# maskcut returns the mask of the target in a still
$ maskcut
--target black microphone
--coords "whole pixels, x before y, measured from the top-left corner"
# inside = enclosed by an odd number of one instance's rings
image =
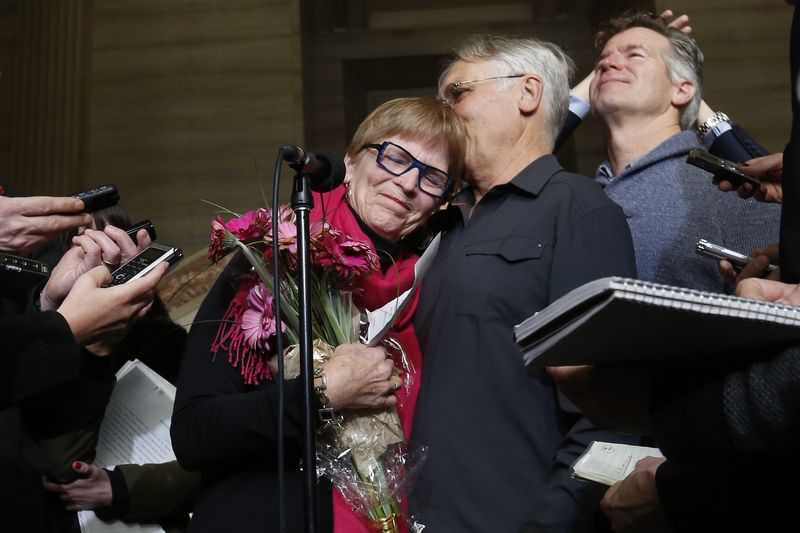
[[[339,186],[344,180],[346,171],[343,158],[337,154],[324,150],[318,150],[312,153],[294,145],[283,145],[281,149],[283,157],[296,172],[307,174],[310,178],[310,188],[316,192],[328,192]]]

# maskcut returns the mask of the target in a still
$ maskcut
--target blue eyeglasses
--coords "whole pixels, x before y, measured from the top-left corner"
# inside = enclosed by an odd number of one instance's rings
[[[419,170],[417,186],[420,191],[441,201],[445,199],[453,188],[454,182],[445,172],[435,167],[427,165],[419,161],[404,148],[392,142],[386,141],[381,144],[365,144],[362,149],[370,148],[377,150],[376,163],[392,175],[399,176],[415,168]]]

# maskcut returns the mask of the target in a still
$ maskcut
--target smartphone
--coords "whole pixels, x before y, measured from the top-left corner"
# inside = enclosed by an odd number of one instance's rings
[[[138,244],[136,236],[140,229],[146,229],[150,237],[151,241],[156,241],[157,235],[154,226],[149,219],[145,219],[145,220],[135,223],[125,230],[128,235],[130,236],[134,243]]]
[[[704,239],[700,239],[696,245],[696,253],[718,260],[726,260],[730,262],[737,271],[741,270],[754,257],[737,252],[716,244],[708,242]],[[771,264],[767,268],[767,272],[772,272],[778,269],[778,266]]]
[[[116,205],[119,201],[120,197],[117,188],[111,184],[97,187],[81,192],[72,195],[72,197],[80,199],[85,203],[84,212],[91,213],[104,208]]]
[[[26,258],[4,253],[0,253],[0,287],[7,288],[20,288],[31,287],[48,279],[50,272],[49,267],[41,262]]]
[[[760,179],[747,175],[738,170],[734,163],[724,159],[719,158],[703,150],[695,149],[689,151],[687,159],[687,163],[707,171],[713,174],[721,180],[729,181],[737,187],[744,183],[749,183],[755,186],[760,186]]]
[[[171,267],[183,258],[182,249],[154,242],[147,248],[130,260],[116,269],[111,274],[112,277],[111,286],[118,285],[140,278],[148,273],[163,261],[167,261]]]

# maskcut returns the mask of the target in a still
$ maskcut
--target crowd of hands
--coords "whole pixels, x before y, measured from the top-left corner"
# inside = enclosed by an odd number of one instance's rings
[[[166,272],[167,264],[159,266],[148,275],[124,285],[107,287],[111,280],[110,272],[113,266],[126,262],[152,243],[146,231],[139,231],[138,245],[120,228],[109,226],[102,231],[87,229],[73,240],[73,245],[53,269],[49,278],[39,297],[38,304],[42,311],[56,310],[67,322],[77,343],[99,356],[108,355],[110,346],[139,318],[149,310],[158,284]],[[90,228],[92,221],[91,215],[83,213],[83,201],[69,197],[0,197],[0,250],[21,255],[26,255],[67,231],[81,227]]]
[[[137,320],[141,319],[151,308],[158,285],[168,270],[168,264],[164,262],[144,276],[120,285],[111,286],[111,272],[149,246],[152,242],[147,230],[139,230],[135,241],[121,228],[109,225],[101,230],[91,229],[92,216],[84,212],[83,201],[70,197],[11,197],[0,195],[0,251],[25,256],[68,231],[81,228],[80,234],[72,239],[71,245],[51,272],[35,303],[42,312],[55,311],[65,319],[78,345],[97,357],[108,357]],[[396,405],[395,392],[402,383],[393,362],[382,347],[369,347],[359,344],[340,345],[325,365],[329,406],[335,410],[388,407]],[[79,475],[77,480],[67,484],[59,484],[43,478],[44,489],[59,494],[68,510],[94,509],[111,505],[112,489],[107,472],[83,461],[75,461],[71,468]]]

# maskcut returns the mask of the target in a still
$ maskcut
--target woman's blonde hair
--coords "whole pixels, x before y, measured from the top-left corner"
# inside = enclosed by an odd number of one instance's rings
[[[391,137],[398,136],[443,147],[447,150],[448,160],[447,174],[455,181],[453,190],[456,190],[463,173],[466,148],[466,131],[461,120],[454,111],[437,99],[430,97],[409,97],[393,99],[380,105],[367,116],[357,129],[347,149],[347,154],[355,159],[365,145],[375,143],[379,144]]]

